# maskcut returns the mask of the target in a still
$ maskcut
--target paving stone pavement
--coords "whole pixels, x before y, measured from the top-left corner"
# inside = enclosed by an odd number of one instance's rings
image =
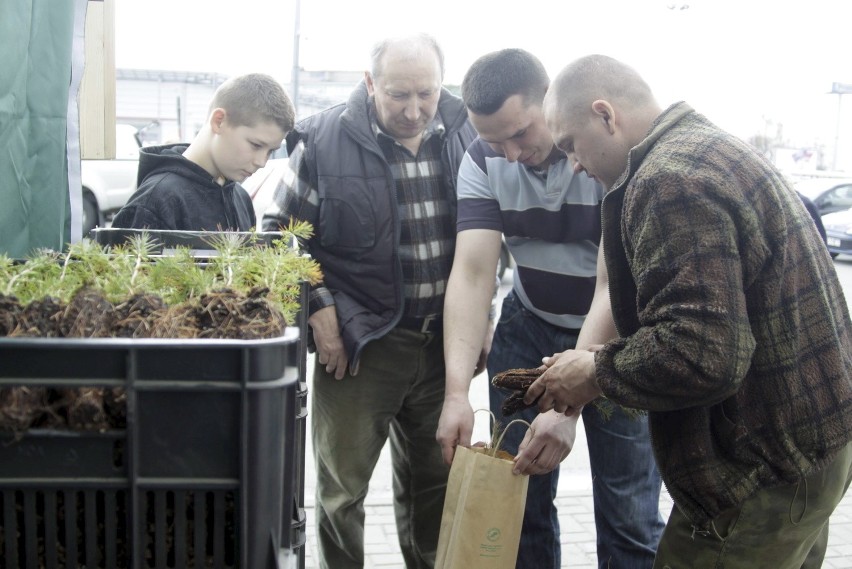
[[[596,569],[595,538],[591,492],[579,491],[560,491],[557,499],[561,528],[561,533],[563,568]],[[394,568],[404,567],[397,539],[392,508],[389,504],[371,504],[366,507],[367,525],[365,529],[365,569]],[[852,498],[847,497],[832,517],[828,552],[822,569],[852,569]],[[309,528],[306,555],[306,569],[319,568],[313,528]],[[672,501],[666,495],[661,497],[660,506],[665,515],[672,507]],[[310,509],[308,519],[310,524],[311,516]]]

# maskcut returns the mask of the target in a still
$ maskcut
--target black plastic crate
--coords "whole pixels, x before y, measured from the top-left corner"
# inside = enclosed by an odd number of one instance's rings
[[[0,386],[123,387],[127,393],[127,429],[102,432],[74,432],[44,429],[28,431],[17,439],[7,432],[0,443],[0,567],[173,568],[187,567],[256,568],[280,567],[281,560],[304,543],[296,530],[303,501],[299,493],[304,470],[304,425],[303,348],[298,328],[292,327],[280,338],[261,340],[197,340],[0,338]]]

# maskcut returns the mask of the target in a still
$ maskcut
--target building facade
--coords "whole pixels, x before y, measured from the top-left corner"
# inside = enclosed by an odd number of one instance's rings
[[[137,128],[143,145],[148,145],[191,141],[209,115],[209,105],[215,91],[229,76],[223,74],[206,72],[129,69],[116,69],[116,122],[120,124],[130,124]],[[297,119],[303,118],[347,99],[351,91],[363,77],[363,72],[341,71],[303,71],[295,88]],[[293,85],[285,84],[285,88],[292,97],[294,90]]]

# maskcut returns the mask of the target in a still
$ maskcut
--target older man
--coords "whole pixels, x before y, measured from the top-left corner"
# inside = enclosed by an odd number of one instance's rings
[[[829,516],[852,481],[852,324],[833,264],[800,199],[778,171],[743,142],[718,128],[683,102],[661,109],[644,80],[631,68],[606,56],[588,56],[569,65],[558,75],[545,99],[544,116],[558,147],[576,157],[575,171],[585,171],[609,188],[602,205],[603,238],[614,319],[620,336],[597,351],[567,351],[547,361],[550,367],[526,395],[529,402],[540,395],[539,408],[565,412],[603,394],[623,406],[647,410],[655,454],[663,478],[675,504],[658,549],[655,567],[820,567],[827,541]]]
[[[295,173],[278,188],[272,210],[264,215],[263,228],[275,229],[293,219],[311,221],[316,231],[306,245],[323,270],[324,282],[311,292],[309,321],[317,352],[312,395],[312,437],[318,475],[317,500],[318,541],[322,568],[334,569],[364,567],[364,500],[375,464],[389,435],[391,442],[397,526],[403,556],[408,568],[433,567],[448,473],[434,438],[443,402],[444,372],[441,314],[455,246],[456,175],[466,147],[475,138],[461,100],[442,88],[443,55],[437,43],[427,35],[382,41],[372,53],[372,67],[347,101],[302,121],[294,130],[300,143],[290,159]]]

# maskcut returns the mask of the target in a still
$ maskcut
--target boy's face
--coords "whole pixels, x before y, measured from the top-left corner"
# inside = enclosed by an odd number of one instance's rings
[[[214,121],[214,135],[211,144],[211,155],[215,171],[214,177],[241,182],[265,165],[271,153],[279,148],[286,133],[274,122],[261,121],[253,126],[232,126],[225,115],[220,121]]]

